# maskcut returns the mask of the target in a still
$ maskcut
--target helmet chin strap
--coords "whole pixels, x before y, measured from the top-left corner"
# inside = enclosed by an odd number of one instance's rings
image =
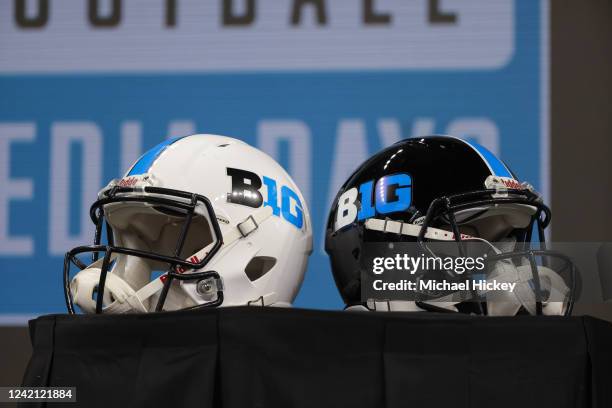
[[[426,310],[419,307],[416,302],[412,301],[386,300],[378,300],[370,299],[366,302],[367,306],[367,310],[374,311],[388,311],[411,312],[422,312]],[[445,302],[440,301],[435,303],[435,306],[449,311],[456,312],[457,310],[455,306],[456,302],[449,301]]]
[[[131,286],[126,280],[111,272],[108,271],[104,288],[104,297],[103,302],[106,306],[102,309],[104,313],[146,312],[150,310],[145,304],[148,299],[163,288],[163,283],[161,279],[155,279],[136,291]],[[86,313],[95,313],[96,307],[96,300],[94,295],[98,287],[101,271],[101,266],[103,259],[97,261],[75,275],[70,285],[70,289],[75,303]]]
[[[486,296],[488,316],[511,316],[516,314],[522,306],[532,315],[536,315],[536,304],[535,293],[529,282],[533,279],[531,264],[516,266],[509,260],[497,261],[494,269],[489,278],[509,283],[517,283],[514,292],[498,291],[480,292]],[[384,220],[372,218],[365,221],[366,229],[382,232],[417,237],[421,229],[421,225],[412,224],[391,220]],[[549,299],[564,299],[569,289],[559,274],[547,267],[537,265],[537,272],[543,289],[549,292]],[[413,301],[397,301],[369,300],[367,304],[370,310],[401,311],[422,311]],[[441,241],[455,241],[454,233],[432,227],[427,227],[424,238]],[[564,303],[560,301],[543,301],[542,313],[546,315],[561,315],[564,310]],[[437,299],[433,302],[429,301],[423,303],[430,303],[438,307],[454,311],[457,303],[455,293]],[[485,239],[462,234],[461,238],[465,240],[478,240],[486,243],[498,254],[505,253]],[[514,246],[515,240],[502,242],[506,252]]]
[[[367,229],[381,232],[414,237],[418,237],[421,230],[422,226],[417,224],[405,223],[400,221],[371,218],[365,221],[365,228]],[[434,240],[443,241],[455,241],[455,237],[454,233],[441,229],[428,226],[423,238]],[[468,241],[479,241],[489,245],[496,254],[500,254],[503,252],[493,245],[487,240],[479,237],[475,237],[467,234],[461,234],[461,239]],[[515,244],[509,241],[505,244]]]
[[[143,286],[138,290],[134,290],[126,280],[109,271],[107,275],[104,290],[104,313],[120,313],[145,312],[154,310],[154,305],[147,307],[148,299],[163,290],[166,273]],[[87,313],[95,313],[96,305],[94,294],[98,286],[101,272],[102,258],[75,275],[69,286],[75,303]],[[273,212],[272,207],[266,206],[254,211],[244,220],[228,231],[223,234],[223,247],[228,246],[256,231],[262,223],[272,216]],[[276,294],[272,293],[249,302],[248,304],[254,304],[268,305],[275,302]],[[202,260],[213,246],[214,242],[192,255]]]
[[[103,259],[100,259],[92,264],[87,268],[79,272],[73,279],[70,284],[70,289],[75,303],[86,313],[95,313],[96,305],[95,293],[98,287]],[[130,304],[129,309],[139,311],[146,311],[147,309],[141,301],[147,298],[138,296],[143,290],[143,288],[137,292],[122,278],[114,274],[109,272],[106,279],[104,295],[104,304],[110,305],[103,310],[106,311],[114,312],[113,308],[118,308],[117,305]]]
[[[392,233],[398,235],[402,235],[414,237],[418,237],[422,227],[421,225],[414,224],[391,220],[385,220],[374,218],[366,219],[365,228],[371,230],[387,233]],[[444,241],[454,241],[455,237],[453,233],[442,229],[432,227],[428,227],[423,238]],[[465,234],[461,234],[461,239],[472,239],[475,238]]]

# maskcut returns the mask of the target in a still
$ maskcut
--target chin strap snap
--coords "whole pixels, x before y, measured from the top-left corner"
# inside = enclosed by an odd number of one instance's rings
[[[248,236],[257,230],[262,223],[272,216],[274,210],[269,206],[265,206],[254,211],[245,219],[237,224],[235,228],[223,232],[223,240],[224,246],[229,245],[238,240]]]

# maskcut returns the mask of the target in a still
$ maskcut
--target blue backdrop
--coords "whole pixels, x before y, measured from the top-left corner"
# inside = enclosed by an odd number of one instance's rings
[[[330,202],[339,184],[358,162],[398,138],[427,133],[451,133],[474,138],[498,152],[521,177],[542,188],[547,177],[547,168],[541,169],[543,140],[542,121],[546,119],[541,69],[547,63],[542,44],[541,2],[517,1],[513,9],[514,51],[508,62],[500,68],[339,71],[242,72],[226,73],[175,73],[0,74],[0,137],[4,170],[0,170],[0,199],[4,201],[0,232],[0,312],[6,317],[64,311],[61,282],[62,260],[58,247],[67,240],[51,228],[62,226],[71,237],[92,239],[91,226],[83,226],[83,212],[90,204],[82,192],[97,189],[123,172],[127,161],[167,137],[193,131],[234,136],[269,151],[304,185],[315,229],[315,248],[297,306],[319,308],[341,308],[323,247],[323,230]],[[100,137],[101,145],[85,145],[80,138],[70,139],[69,133],[81,129]],[[64,168],[53,160],[67,160],[67,180],[51,182]],[[62,135],[68,139],[68,150],[60,154]],[[20,242],[13,251],[8,243],[12,238]],[[99,171],[92,152],[101,158]],[[64,189],[53,198],[52,188]],[[11,140],[11,133],[26,135]],[[19,186],[20,180],[32,188]]]

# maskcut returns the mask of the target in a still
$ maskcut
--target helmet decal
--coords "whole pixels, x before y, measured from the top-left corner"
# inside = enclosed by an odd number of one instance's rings
[[[298,194],[289,187],[285,185],[281,186],[281,202],[279,207],[278,196],[278,190],[276,180],[263,175],[263,184],[261,178],[255,173],[245,170],[227,167],[227,175],[231,177],[232,191],[227,194],[227,200],[229,203],[242,205],[257,208],[262,206],[272,208],[272,214],[283,219],[299,229],[301,229],[304,222],[303,207]],[[266,187],[267,193],[266,202],[260,190],[264,183]]]
[[[354,187],[344,192],[339,198],[337,202],[337,206],[335,226],[335,231],[352,223],[356,220],[361,221],[374,217],[377,213],[383,215],[406,210],[410,207],[412,200],[412,179],[410,175],[405,173],[389,175],[379,178],[374,186],[375,180],[371,180],[361,184],[358,189]],[[360,201],[360,208],[357,209],[356,201]]]
[[[158,157],[172,144],[185,137],[176,137],[174,138],[168,139],[160,143],[148,151],[138,159],[138,161],[132,166],[127,175],[130,176],[139,175],[148,172],[150,168]]]
[[[483,146],[475,142],[462,139],[462,140],[476,151],[483,160],[487,166],[490,170],[492,175],[503,177],[514,178],[512,174],[505,164],[491,152]]]

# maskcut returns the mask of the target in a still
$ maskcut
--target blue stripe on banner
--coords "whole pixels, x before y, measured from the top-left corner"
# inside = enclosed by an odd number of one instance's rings
[[[511,173],[501,160],[497,158],[494,154],[480,144],[470,141],[465,141],[476,150],[481,156],[485,161],[492,172],[495,176],[503,177],[514,178]]]
[[[148,151],[133,165],[127,176],[140,175],[148,172],[153,163],[161,154],[168,146],[179,140],[185,136],[181,137],[177,137],[169,139],[157,145]]]

